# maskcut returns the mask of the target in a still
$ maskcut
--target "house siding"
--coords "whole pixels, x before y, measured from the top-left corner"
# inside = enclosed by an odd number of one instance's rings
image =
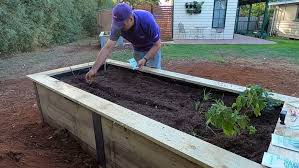
[[[225,27],[222,33],[216,33],[216,29],[212,28],[213,12],[214,4],[214,0],[203,0],[204,2],[202,9],[202,13],[200,14],[191,15],[186,12],[185,5],[186,2],[190,2],[193,0],[174,0],[174,12],[173,27],[174,39],[233,39],[235,23],[238,0],[228,0],[227,5],[225,24]],[[182,23],[184,25],[185,33],[179,33],[179,23]],[[194,27],[201,27],[199,30]]]

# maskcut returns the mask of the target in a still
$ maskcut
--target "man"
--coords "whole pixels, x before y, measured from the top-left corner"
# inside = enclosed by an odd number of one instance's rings
[[[116,42],[121,35],[123,37],[133,44],[134,51],[133,52],[134,57],[138,62],[138,66],[140,70],[143,66],[147,66],[160,69],[161,69],[161,54],[160,50],[161,46],[160,33],[160,29],[154,18],[152,14],[146,11],[142,10],[133,10],[128,4],[124,3],[120,3],[114,7],[112,11],[112,26],[111,30],[110,39],[106,44],[101,50],[98,55],[96,61],[93,66],[91,70],[86,74],[86,81],[90,82],[94,79],[98,70],[103,64],[112,51],[113,48],[116,44]]]

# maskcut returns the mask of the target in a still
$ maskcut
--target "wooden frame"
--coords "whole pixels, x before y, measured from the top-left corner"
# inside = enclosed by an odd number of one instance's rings
[[[215,29],[223,29],[224,32],[226,20],[227,6],[228,0],[226,0],[225,7],[224,22],[224,23],[223,27],[219,27],[219,23],[218,21],[218,26],[214,26],[214,18],[215,14],[215,8],[216,0],[214,0],[213,11],[212,24],[212,28]],[[220,10],[218,9],[216,9],[216,10]],[[220,19],[219,17],[218,19]]]
[[[34,74],[28,76],[35,83],[41,110],[44,121],[53,126],[67,129],[76,137],[77,137],[85,148],[92,153],[101,152],[105,155],[105,166],[109,168],[118,167],[148,167],[163,168],[168,167],[172,168],[177,167],[179,168],[184,167],[192,168],[199,167],[210,167],[237,168],[241,167],[252,168],[264,167],[257,163],[223,149],[190,135],[175,129],[130,110],[70,85],[56,79],[51,76],[91,67],[92,63],[83,64]],[[168,71],[143,67],[142,72],[170,78],[221,90],[237,93],[243,92],[246,88],[238,85],[215,81]],[[97,124],[102,130],[102,138],[104,146],[104,152],[95,150],[98,148],[95,136]],[[299,99],[294,97],[273,93],[272,98],[288,102],[299,103]],[[107,64],[126,68],[130,68],[129,64],[112,60],[107,60]],[[101,122],[93,122],[93,114],[100,116]]]

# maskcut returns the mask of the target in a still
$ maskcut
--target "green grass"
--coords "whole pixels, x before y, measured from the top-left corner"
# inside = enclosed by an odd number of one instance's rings
[[[112,53],[112,57],[111,57],[112,59],[121,61],[126,62],[131,58],[133,58],[132,51],[130,50],[125,50],[121,51],[116,51]]]
[[[178,44],[174,44],[164,45],[162,48],[162,56],[165,61],[170,59],[175,60],[180,60],[201,59],[211,61],[219,62],[223,62],[229,58],[240,58],[275,59],[282,59],[294,63],[299,64],[299,41],[279,38],[270,38],[268,39],[277,42],[277,44],[259,45],[205,45],[200,44],[196,45],[186,44],[187,45]],[[131,51],[115,52],[112,58],[124,61],[131,57]]]

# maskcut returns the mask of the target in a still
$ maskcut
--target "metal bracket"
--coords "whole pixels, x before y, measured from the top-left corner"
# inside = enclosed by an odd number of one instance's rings
[[[101,168],[106,168],[106,162],[105,153],[104,144],[103,133],[102,129],[101,116],[98,114],[94,112],[93,111],[92,115],[94,130],[95,135],[96,149],[96,158],[98,163]]]

